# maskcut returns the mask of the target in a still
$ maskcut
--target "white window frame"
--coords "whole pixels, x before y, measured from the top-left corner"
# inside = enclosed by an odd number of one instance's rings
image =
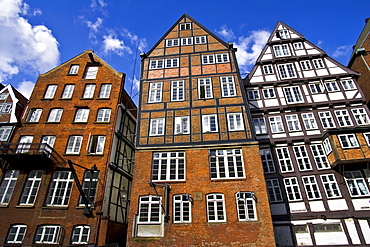
[[[179,67],[179,58],[173,58],[169,59],[165,59],[165,68],[175,68]]]
[[[257,220],[257,216],[256,203],[255,201],[253,192],[244,192],[240,191],[235,194],[236,200],[238,217],[238,221],[255,221]]]
[[[295,170],[294,169],[292,161],[290,157],[289,151],[288,147],[278,147],[275,149],[277,157],[281,172],[283,173],[287,172],[291,172]]]
[[[0,185],[0,205],[8,205],[8,204],[10,200],[15,186],[19,175],[20,170],[8,170],[3,174],[3,178]]]
[[[301,129],[301,127],[298,115],[297,114],[293,114],[291,115],[285,115],[287,125],[289,132],[300,131]]]
[[[103,154],[104,150],[105,141],[106,137],[102,135],[93,135],[90,137],[90,141],[88,149],[88,154],[92,154],[96,155]]]
[[[90,232],[90,226],[84,225],[78,225],[73,227],[71,238],[71,244],[88,244]]]
[[[19,140],[19,145],[18,143],[16,152],[19,153],[24,153],[28,152],[31,147],[31,145],[30,145],[33,141],[33,136],[21,136]]]
[[[34,123],[39,122],[39,120],[41,116],[43,110],[40,108],[31,108],[29,111],[26,121],[30,123]]]
[[[216,63],[228,63],[230,61],[229,58],[229,54],[227,53],[223,53],[219,54],[215,54]]]
[[[158,60],[150,60],[149,70],[150,68],[150,70],[155,69],[163,69],[164,67],[164,59],[160,59]]]
[[[51,122],[56,123],[60,122],[63,112],[63,109],[57,108],[53,108],[55,109],[51,109],[48,117],[47,122]]]
[[[317,126],[316,120],[314,114],[315,113],[302,113],[301,116],[306,130],[311,130],[318,129],[318,124]]]
[[[308,153],[306,147],[303,145],[296,145],[298,146],[293,146],[293,150],[295,155],[297,164],[300,171],[303,171],[312,170],[312,168]]]
[[[337,82],[333,80],[334,81],[326,81],[324,82],[327,92],[333,92],[340,91],[339,86],[338,88]]]
[[[72,98],[73,93],[74,91],[75,85],[73,84],[66,84],[63,90],[63,92],[61,98],[65,99],[69,99]]]
[[[0,100],[6,100],[8,98],[9,94],[10,93],[1,93],[0,96]]]
[[[338,135],[338,138],[340,142],[343,149],[353,148],[357,148],[359,147],[359,143],[355,134],[341,134],[343,135]]]
[[[184,37],[182,38],[181,39],[181,46],[183,46],[192,45],[193,43],[193,37]]]
[[[87,201],[89,206],[94,206],[96,193],[98,181],[99,181],[99,171],[95,170],[96,171],[89,170],[84,171],[84,175],[82,183],[82,189],[84,192]],[[79,206],[84,206],[86,205],[81,195],[79,198]]]
[[[211,180],[222,179],[236,179],[245,178],[244,164],[243,160],[242,149],[225,149],[223,150],[210,150],[210,156],[209,160],[210,170],[210,176]]]
[[[94,96],[94,94],[96,86],[95,84],[86,84],[84,90],[82,98],[88,99],[92,99]]]
[[[161,208],[162,201],[162,197],[160,196],[146,195],[148,196],[140,196],[139,199],[139,210],[137,219],[137,223],[140,224],[161,224],[162,220],[162,206]]]
[[[96,78],[98,72],[98,68],[100,67],[96,66],[87,66],[86,69],[84,77],[84,79],[96,79]]]
[[[112,84],[106,83],[102,84],[101,85],[99,94],[99,98],[101,99],[105,98],[103,99],[108,99],[110,96]]]
[[[325,129],[332,128],[336,128],[336,125],[330,111],[323,111],[318,113],[319,117],[320,120],[323,128]]]
[[[276,171],[274,161],[271,150],[272,149],[266,148],[262,149],[260,149],[260,153],[262,162],[263,168],[265,174],[275,173]]]
[[[279,180],[276,178],[272,178],[274,179],[266,179],[266,186],[269,197],[270,203],[278,202],[282,202],[283,200],[283,198],[281,190],[279,183]]]
[[[322,174],[320,176],[325,192],[328,199],[342,197],[341,194],[340,190],[336,181],[335,175],[333,174]]]
[[[321,195],[316,179],[314,175],[310,175],[312,176],[302,176],[302,180],[306,193],[308,200],[315,200],[323,198],[321,196]]]
[[[71,171],[55,171],[52,178],[51,183],[47,197],[46,204],[46,206],[55,207],[68,207],[69,200],[73,183],[74,181],[73,176]]]
[[[152,181],[185,181],[186,175],[185,152],[153,152],[152,175]]]
[[[6,241],[7,244],[20,244],[22,243],[26,233],[27,229],[27,225],[21,224],[15,224],[10,226],[7,236]]]
[[[262,88],[262,93],[265,99],[269,99],[276,98],[276,96],[274,88],[264,88],[263,90]]]
[[[203,115],[202,118],[202,127],[203,133],[218,132],[218,126],[217,115],[215,114],[211,114],[209,115]]]
[[[108,123],[110,121],[111,109],[107,108],[99,108],[97,114],[96,122],[101,122]]]
[[[303,103],[304,101],[303,96],[302,94],[299,86],[293,86],[289,87],[284,87],[284,92],[287,103],[290,104]]]
[[[313,82],[315,83],[310,83],[308,84],[311,92],[312,94],[316,94],[323,93],[324,91],[324,89],[321,83],[319,82]]]
[[[302,200],[302,196],[300,190],[298,182],[298,179],[295,177],[292,177],[288,178],[284,178],[283,180],[284,182],[284,186],[287,194],[288,201],[300,201]]]
[[[10,134],[12,133],[13,127],[11,126],[3,126],[1,127],[0,128],[0,141],[8,141],[9,139]]]
[[[48,85],[46,90],[45,92],[44,99],[53,99],[55,95],[57,87],[57,85],[51,84],[53,85]]]
[[[353,79],[341,79],[341,83],[343,87],[344,90],[353,90],[357,89],[355,82],[354,83]]]
[[[87,122],[89,115],[90,109],[86,108],[80,108],[76,110],[75,119],[74,117],[74,122]]]
[[[206,99],[213,98],[212,86],[212,82],[211,78],[198,78],[198,95],[199,99]]]
[[[366,108],[357,108],[355,109],[351,109],[353,115],[357,124],[360,125],[368,125],[370,124],[370,120],[368,115],[365,109]]]
[[[325,65],[323,60],[321,59],[314,59],[312,60],[314,65],[315,69],[318,69],[325,68]]]
[[[35,243],[38,244],[58,244],[60,241],[62,229],[62,227],[58,225],[40,225],[42,226],[38,226],[37,231],[35,237]]]
[[[210,222],[226,222],[226,211],[224,198],[224,194],[220,193],[212,193],[206,195],[207,211],[207,221]]]
[[[161,102],[162,100],[162,94],[163,82],[152,82],[151,84],[150,82],[149,88],[148,103],[154,103]]]
[[[180,134],[190,134],[190,120],[189,116],[178,116],[180,117],[175,117],[175,124],[174,133],[175,135]]]
[[[280,45],[274,45],[273,48],[274,52],[276,57],[284,57],[292,55],[290,54],[289,45],[287,44],[282,44]]]
[[[165,118],[153,118],[152,120],[151,118],[150,129],[150,136],[157,136],[164,135],[165,129]]]
[[[262,68],[265,74],[268,75],[274,74],[274,70],[272,65],[263,65]]]
[[[332,152],[332,148],[331,144],[329,140],[329,138],[325,138],[323,141],[323,146],[326,154],[328,155]]]
[[[289,39],[290,37],[290,35],[289,30],[284,29],[286,30],[279,30],[279,35],[280,39]]]
[[[257,117],[253,118],[253,123],[255,131],[257,135],[262,134],[267,134],[267,127],[265,121],[263,117]]]
[[[72,66],[71,64],[68,74],[71,75],[76,75],[78,74],[79,66],[80,65],[74,64]]]
[[[29,173],[23,189],[22,194],[20,198],[19,205],[24,205],[31,206],[35,203],[40,185],[42,180],[43,172],[42,170],[31,170]]]
[[[197,44],[206,44],[207,42],[207,36],[195,36],[194,39],[194,43]]]
[[[234,81],[234,77],[232,76],[223,76],[221,77],[220,77],[222,92],[222,97],[233,97],[237,95]]]
[[[214,64],[215,62],[215,56],[213,54],[209,54],[207,55],[202,55],[202,64]]]
[[[244,122],[242,113],[228,113],[227,115],[228,123],[228,127],[229,131],[239,131],[244,130]]]
[[[340,110],[335,110],[334,113],[336,117],[340,127],[344,127],[353,126],[353,124],[350,116],[347,110],[346,109],[342,109]]]
[[[310,60],[303,60],[305,61],[300,61],[300,63],[302,70],[311,70],[312,68]]]
[[[277,65],[278,69],[279,70],[281,79],[287,79],[296,78],[297,76],[297,74],[295,70],[294,65],[293,63],[289,63],[287,64],[281,64]]]
[[[324,153],[324,148],[322,144],[311,144],[310,147],[314,160],[318,170],[326,169],[330,169],[331,168],[325,152]]]
[[[80,152],[81,147],[82,143],[83,137],[78,135],[73,135],[69,137],[66,149],[66,154],[79,154]]]
[[[190,195],[188,194],[178,194],[173,196],[173,223],[191,223],[191,208]]]
[[[269,120],[272,134],[273,133],[280,133],[284,132],[284,129],[282,120],[281,116],[271,116],[273,117],[269,117]]]
[[[248,99],[251,100],[256,100],[261,99],[259,92],[259,90],[257,89],[249,89],[251,90],[247,90]]]
[[[188,30],[192,29],[192,23],[180,23],[179,25],[179,29],[180,31],[184,30]]]
[[[166,42],[166,47],[175,47],[180,45],[179,40],[179,38],[174,38],[176,39],[167,39]]]
[[[171,81],[171,101],[184,101],[185,99],[185,84],[184,80],[178,80],[176,81]]]
[[[297,42],[293,43],[293,46],[295,50],[299,50],[303,49],[303,45],[302,42]]]
[[[344,172],[344,176],[347,186],[349,192],[351,197],[369,196],[369,190],[367,186],[367,184],[360,170],[357,170],[353,171],[346,171]]]

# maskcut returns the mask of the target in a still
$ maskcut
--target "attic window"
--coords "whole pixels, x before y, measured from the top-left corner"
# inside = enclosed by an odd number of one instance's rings
[[[278,38],[282,39],[286,39],[290,38],[290,35],[288,30],[279,30],[276,35],[277,35]]]
[[[181,23],[180,25],[179,23],[180,30],[190,30],[191,28],[191,23]]]
[[[77,75],[79,69],[79,65],[74,64],[76,65],[71,65],[70,69],[68,74],[71,75]]]
[[[96,77],[98,70],[98,66],[87,66],[85,74],[84,79],[96,79]]]
[[[7,93],[4,93],[0,94],[0,100],[6,100],[9,94]]]

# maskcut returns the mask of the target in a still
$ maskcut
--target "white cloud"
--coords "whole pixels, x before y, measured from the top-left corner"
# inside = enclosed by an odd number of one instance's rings
[[[337,47],[335,51],[334,51],[332,55],[335,59],[336,58],[348,55],[349,54],[352,52],[352,46],[348,45],[345,45]]]
[[[129,39],[131,43],[136,45],[137,46],[139,51],[143,52],[146,47],[147,47],[147,43],[145,38],[139,38],[138,36],[134,34],[130,31],[124,28],[123,27],[123,31],[121,33],[122,36],[125,37],[129,38]]]
[[[104,2],[104,0],[92,0],[90,6],[90,7],[94,9],[99,7],[101,8],[105,8],[103,7],[107,6],[107,3]]]
[[[0,3],[0,34],[0,63],[0,82],[4,81],[21,72],[32,73],[43,73],[59,64],[59,57],[58,42],[49,29],[43,25],[32,26],[21,14],[30,13],[30,7],[26,4],[22,3],[22,0],[2,0]],[[40,11],[35,10],[34,14],[40,13]]]
[[[222,37],[228,41],[230,41],[236,38],[232,30],[230,29],[228,29],[227,25],[223,25],[220,29],[221,30],[216,31],[217,34]]]
[[[96,22],[94,23],[90,21],[85,21],[85,22],[90,29],[89,36],[91,38],[96,38],[96,33],[97,33],[99,28],[101,28],[103,23],[103,19],[101,18],[97,18]]]
[[[125,46],[124,42],[116,37],[116,35],[111,33],[111,34],[104,36],[103,37],[103,47],[104,53],[108,54],[110,53],[114,53],[120,56],[123,56],[125,52],[130,54],[132,53],[131,49],[127,46]]]
[[[237,42],[234,42],[234,46],[238,49],[236,55],[240,69],[242,74],[249,71],[254,64],[256,60],[260,54],[266,43],[270,35],[270,32],[263,30],[257,30],[249,32],[251,33],[246,37],[243,36],[238,38]]]
[[[29,99],[33,90],[35,83],[34,83],[30,81],[24,81],[19,83],[16,89],[21,93],[24,94],[22,95]]]
[[[324,42],[325,41],[319,40],[316,45],[316,46],[321,47],[321,46]]]

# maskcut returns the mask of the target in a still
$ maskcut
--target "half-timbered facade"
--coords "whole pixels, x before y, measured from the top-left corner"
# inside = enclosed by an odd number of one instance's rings
[[[141,54],[142,59],[137,137],[137,145],[134,177],[129,220],[128,246],[254,246],[275,246],[269,208],[258,146],[250,129],[250,116],[245,104],[242,86],[233,46],[224,42],[192,18],[185,14],[177,21],[149,52]]]
[[[359,74],[336,62],[322,50],[307,40],[299,33],[283,23],[278,22],[249,76],[245,80],[245,87],[255,132],[260,144],[260,148],[277,244],[281,246],[305,246],[340,245],[353,246],[370,244],[370,195],[369,190],[370,172],[369,168],[370,148],[370,125],[369,112],[364,103],[364,97],[356,81]]]

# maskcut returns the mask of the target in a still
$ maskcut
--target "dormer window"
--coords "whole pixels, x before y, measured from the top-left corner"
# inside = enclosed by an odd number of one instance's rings
[[[87,66],[85,74],[84,79],[96,79],[97,74],[98,70],[98,66]]]
[[[279,30],[277,34],[277,37],[281,39],[286,39],[290,38],[290,35],[288,30]]]
[[[71,65],[70,69],[68,74],[71,75],[77,75],[78,74],[79,66],[80,65]]]
[[[183,23],[179,24],[180,31],[181,30],[190,30],[191,28],[191,23]]]

